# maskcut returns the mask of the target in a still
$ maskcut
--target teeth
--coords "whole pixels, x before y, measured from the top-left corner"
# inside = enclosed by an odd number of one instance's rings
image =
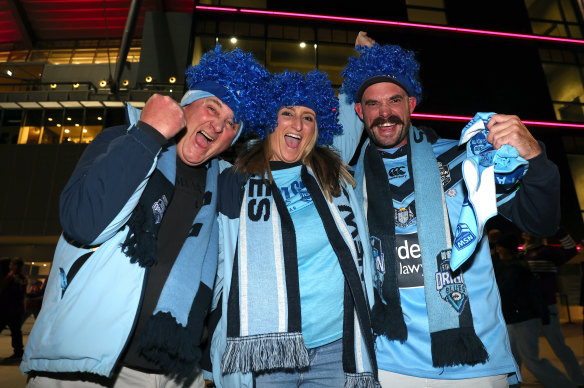
[[[389,123],[385,123],[383,124],[378,125],[381,127],[390,127],[394,125],[395,124]]]
[[[202,131],[198,132],[200,133],[210,142],[214,141],[213,140],[212,138],[207,135],[204,131]]]
[[[287,134],[284,136],[289,136],[299,140],[301,140],[301,137],[299,135],[291,134]]]

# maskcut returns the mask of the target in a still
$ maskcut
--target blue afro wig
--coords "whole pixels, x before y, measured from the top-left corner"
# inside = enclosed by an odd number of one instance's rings
[[[263,125],[267,120],[266,113],[262,106],[266,98],[267,85],[270,79],[270,73],[254,59],[251,53],[243,53],[240,48],[229,51],[222,51],[221,45],[217,45],[214,49],[209,51],[202,56],[198,65],[192,66],[186,71],[187,81],[190,90],[200,90],[208,92],[216,96],[229,106],[233,111],[237,122],[241,121],[245,124],[242,129],[243,133],[249,132]]]
[[[303,106],[314,110],[318,129],[317,145],[327,145],[332,144],[334,136],[342,133],[342,128],[338,122],[338,114],[339,104],[327,74],[316,70],[312,71],[305,75],[287,70],[281,73],[273,75],[269,88],[270,97],[266,102],[267,119],[265,127],[271,133],[277,125],[277,116],[280,109],[285,106]],[[260,138],[264,139],[266,135],[264,128],[257,131]]]
[[[403,88],[410,97],[415,97],[419,104],[421,100],[422,88],[418,77],[419,65],[414,56],[413,52],[396,45],[380,45],[376,43],[371,47],[359,46],[354,49],[361,54],[357,57],[349,58],[349,62],[341,74],[344,79],[340,92],[346,94],[348,103],[360,102],[364,91],[367,87],[379,82],[392,82]]]

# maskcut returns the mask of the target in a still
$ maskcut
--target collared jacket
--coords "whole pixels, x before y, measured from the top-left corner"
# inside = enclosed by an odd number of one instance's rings
[[[58,242],[46,288],[42,307],[29,337],[20,368],[24,374],[31,371],[54,372],[88,372],[108,376],[114,371],[134,329],[142,299],[146,270],[137,263],[132,263],[122,251],[121,245],[126,238],[129,228],[126,224],[133,213],[163,152],[170,152],[152,132],[139,123],[130,127],[122,126],[110,128],[100,133],[90,144],[79,161],[61,196],[60,217],[64,232]],[[229,163],[214,160],[222,169]]]

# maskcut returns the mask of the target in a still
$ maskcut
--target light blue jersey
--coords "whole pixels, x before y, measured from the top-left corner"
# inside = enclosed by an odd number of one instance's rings
[[[293,222],[296,235],[303,338],[307,348],[313,348],[330,343],[341,338],[343,333],[344,277],[337,258],[330,244],[321,219],[307,190],[301,180],[301,166],[277,170],[272,170],[273,177],[287,206]]]

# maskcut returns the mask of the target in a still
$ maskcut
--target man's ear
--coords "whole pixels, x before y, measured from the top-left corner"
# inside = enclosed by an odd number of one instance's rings
[[[414,97],[409,97],[409,101],[410,113],[413,112],[417,104],[417,99]]]
[[[362,121],[363,119],[363,111],[362,106],[360,102],[356,102],[358,103],[355,103],[355,107],[354,108],[357,114],[360,118]]]

